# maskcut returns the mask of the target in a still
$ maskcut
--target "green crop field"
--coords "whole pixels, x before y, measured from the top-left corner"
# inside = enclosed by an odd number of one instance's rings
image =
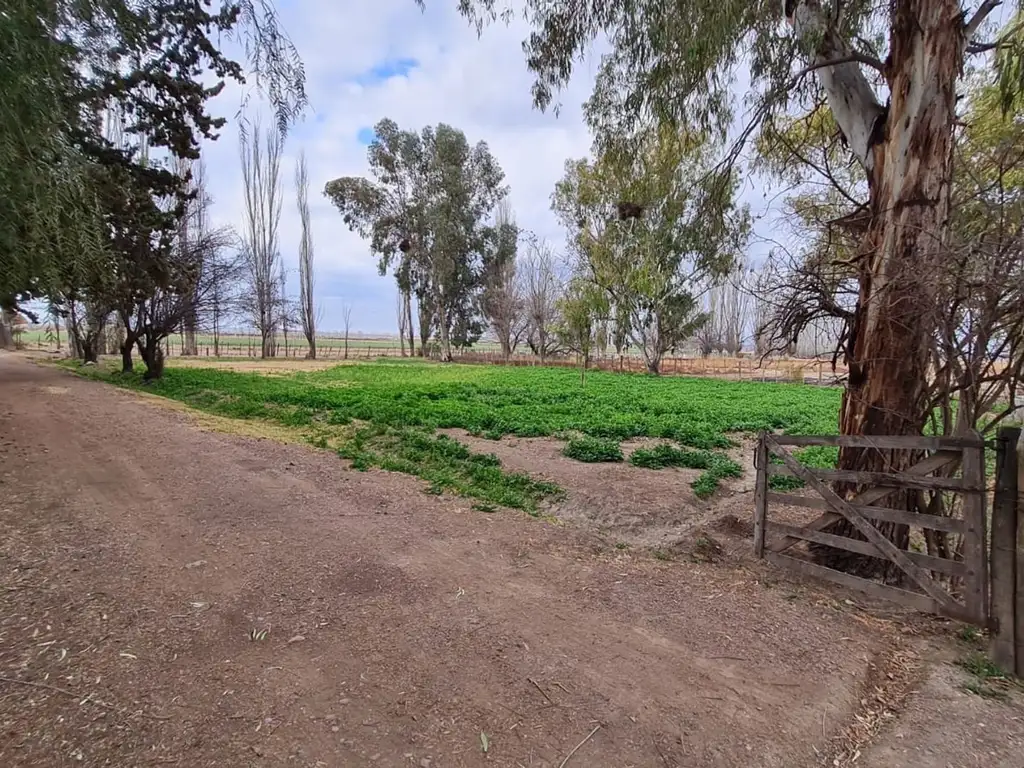
[[[325,370],[270,376],[206,368],[168,368],[163,378],[146,389],[225,418],[262,419],[309,430],[310,439],[324,447],[330,445],[360,468],[374,466],[424,477],[436,491],[450,490],[485,502],[533,510],[542,499],[559,494],[555,486],[503,471],[493,454],[473,454],[457,441],[433,433],[440,428],[462,428],[475,435],[497,440],[507,435],[560,437],[567,440],[565,455],[582,461],[623,461],[619,442],[635,437],[660,438],[665,444],[633,452],[631,464],[649,468],[683,466],[705,471],[692,485],[699,497],[712,494],[721,478],[738,476],[742,469],[724,453],[743,434],[768,429],[807,434],[835,433],[841,392],[835,389],[792,384],[772,384],[593,372],[582,385],[577,371],[555,368],[448,365],[396,360],[333,367]],[[101,367],[79,369],[84,373],[127,387],[142,386],[138,376],[124,376]],[[820,455],[805,455],[814,464],[832,464],[835,452]]]

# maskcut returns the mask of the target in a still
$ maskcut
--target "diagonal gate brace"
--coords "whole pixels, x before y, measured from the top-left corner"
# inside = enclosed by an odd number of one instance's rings
[[[959,609],[959,604],[934,582],[927,572],[913,563],[906,555],[887,538],[850,503],[840,497],[777,443],[770,435],[766,435],[769,445],[789,469],[808,483],[836,513],[847,519],[882,555],[894,563],[916,583],[920,586],[922,590],[938,604],[951,609]]]

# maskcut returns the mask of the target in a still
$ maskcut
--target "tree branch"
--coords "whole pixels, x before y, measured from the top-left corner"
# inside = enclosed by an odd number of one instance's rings
[[[793,80],[797,81],[806,75],[823,68],[836,66],[848,63],[860,63],[872,68],[884,75],[885,73],[884,63],[874,56],[856,52],[847,55],[826,61],[814,63],[806,67],[795,75]]]
[[[978,29],[988,16],[994,9],[1002,4],[1002,0],[985,0],[965,26],[964,31],[965,40],[971,41],[976,33]]]

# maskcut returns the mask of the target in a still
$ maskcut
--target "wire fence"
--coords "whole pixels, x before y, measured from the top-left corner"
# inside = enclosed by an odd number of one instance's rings
[[[761,358],[752,354],[738,356],[700,355],[664,357],[658,373],[665,375],[704,377],[743,381],[803,383],[830,386],[841,384],[845,380],[846,368],[838,363],[833,369],[832,358]],[[168,357],[261,359],[262,343],[258,334],[223,334],[217,337],[205,334],[197,336],[194,355],[185,355],[185,339],[178,334],[165,339],[165,353]],[[322,360],[368,360],[411,357],[395,338],[323,336],[317,340],[317,359]],[[521,366],[578,367],[580,362],[574,355],[541,356],[520,352],[504,355],[496,344],[484,343],[465,349],[453,349],[454,363]],[[589,358],[588,369],[624,373],[643,373],[648,370],[645,360],[638,354],[596,354]],[[303,336],[277,338],[272,359],[300,361],[308,357],[308,347]],[[24,346],[53,349],[53,343],[38,337]],[[429,356],[436,359],[436,349],[428,349]]]

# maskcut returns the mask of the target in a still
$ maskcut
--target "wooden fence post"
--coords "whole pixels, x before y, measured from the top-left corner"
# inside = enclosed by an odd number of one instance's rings
[[[760,559],[764,557],[768,495],[768,473],[767,469],[768,461],[768,448],[764,433],[760,433],[755,451],[754,464],[756,470],[754,504],[755,508],[754,519],[754,545],[756,557]]]
[[[988,592],[988,561],[985,508],[986,504],[984,447],[963,449],[962,460],[962,478],[971,490],[965,490],[963,497],[963,515],[965,526],[963,545],[963,556],[968,569],[964,581],[964,602],[970,616],[983,627],[989,615]],[[971,436],[978,437],[977,433],[972,431]]]
[[[1016,585],[1014,594],[1015,610],[1015,675],[1024,678],[1024,441],[1018,439],[1016,460],[1017,468],[1017,488],[1016,511],[1017,524],[1016,547]]]
[[[1024,566],[1018,550],[1018,443],[1021,432],[1019,428],[1002,427],[998,430],[991,532],[991,580],[990,584],[991,614],[996,626],[992,638],[992,660],[1004,670],[1021,673],[1021,666],[1017,620],[1018,608],[1015,603],[1019,567]]]

